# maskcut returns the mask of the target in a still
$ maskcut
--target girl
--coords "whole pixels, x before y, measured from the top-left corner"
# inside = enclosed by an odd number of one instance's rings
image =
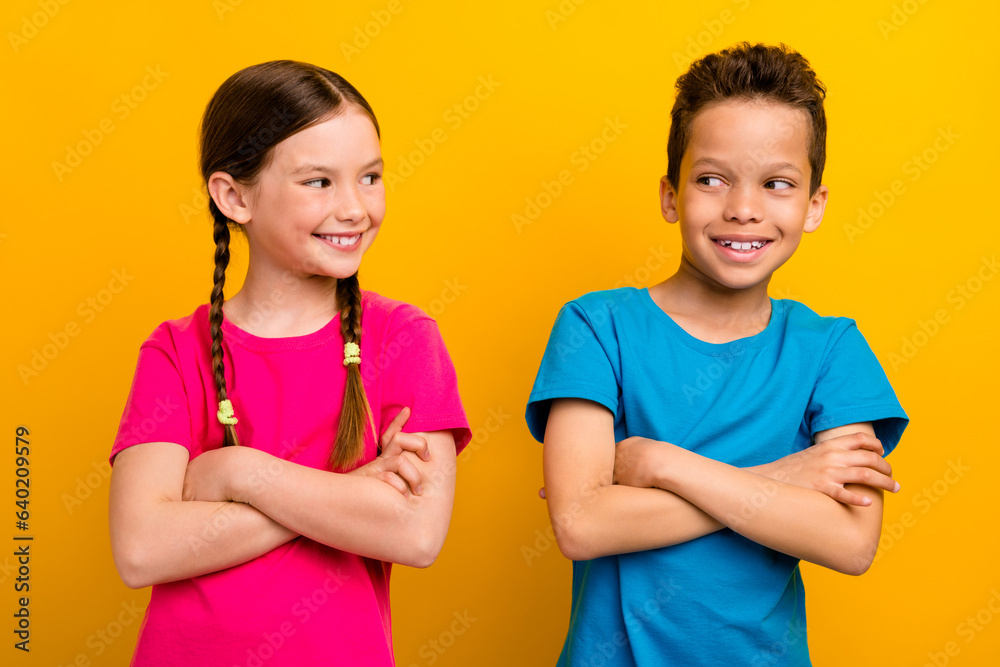
[[[362,258],[376,237],[385,213],[379,128],[371,107],[354,87],[331,71],[300,62],[274,61],[244,69],[228,79],[209,102],[201,126],[201,172],[209,191],[216,249],[212,301],[185,318],[161,324],[140,349],[137,370],[111,457],[110,525],[113,555],[123,581],[132,588],[153,586],[132,665],[227,665],[393,664],[388,585],[391,562],[425,568],[434,561],[445,540],[453,503],[456,453],[471,439],[453,368],[434,321],[415,307],[359,289],[357,273]],[[246,233],[250,256],[245,284],[229,301],[223,298],[231,228]]]

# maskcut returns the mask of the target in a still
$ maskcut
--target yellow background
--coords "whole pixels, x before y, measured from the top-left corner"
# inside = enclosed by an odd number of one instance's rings
[[[0,518],[0,662],[19,665],[126,664],[139,627],[128,605],[149,597],[120,583],[111,561],[106,523],[108,482],[101,474],[124,405],[139,345],[159,322],[188,314],[210,294],[212,243],[196,168],[196,129],[203,107],[220,82],[243,66],[282,57],[314,62],[343,74],[368,97],[380,119],[390,184],[386,227],[362,268],[362,286],[422,306],[437,317],[456,364],[475,442],[461,460],[456,508],[446,549],[429,571],[396,567],[392,589],[398,665],[553,665],[567,627],[571,567],[546,535],[549,520],[536,492],[541,483],[540,449],[525,429],[522,411],[558,306],[588,290],[661,281],[677,267],[677,229],[664,224],[657,207],[674,80],[693,58],[743,40],[787,43],[805,53],[828,87],[830,204],[822,227],[774,278],[772,294],[802,300],[822,314],[854,316],[884,366],[912,422],[892,462],[903,491],[888,499],[881,553],[870,573],[855,579],[806,565],[811,648],[816,665],[993,665],[1000,654],[1000,585],[996,512],[997,294],[995,247],[997,56],[994,49],[997,3],[870,0],[808,5],[771,0],[674,3],[556,0],[513,3],[223,0],[175,3],[9,0],[0,9],[4,215],[0,223],[0,275],[4,296],[2,425],[9,443],[18,424],[31,429],[31,653],[14,650],[14,455],[4,448]],[[228,288],[233,294],[245,268],[245,247],[237,246]],[[68,172],[57,167],[72,149],[85,154]],[[37,351],[38,374],[22,377]]]

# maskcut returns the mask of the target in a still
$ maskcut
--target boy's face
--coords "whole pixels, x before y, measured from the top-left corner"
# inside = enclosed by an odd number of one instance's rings
[[[814,194],[809,194],[810,170],[808,151],[810,127],[806,112],[783,104],[729,100],[704,108],[692,121],[690,140],[682,159],[677,191],[663,178],[660,186],[662,213],[668,222],[680,222],[683,248],[681,270],[715,287],[740,290],[767,285],[772,273],[789,259],[799,244],[803,232],[815,231],[822,219],[828,192],[826,186],[820,186]]]

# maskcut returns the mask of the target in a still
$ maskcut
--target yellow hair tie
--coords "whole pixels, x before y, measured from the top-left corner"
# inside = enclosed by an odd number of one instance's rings
[[[230,400],[228,399],[220,401],[217,416],[219,422],[224,425],[234,425],[238,423],[237,417],[235,418],[232,404]]]
[[[355,343],[349,342],[344,344],[344,353],[345,357],[343,363],[346,366],[352,364],[360,364],[360,347]]]

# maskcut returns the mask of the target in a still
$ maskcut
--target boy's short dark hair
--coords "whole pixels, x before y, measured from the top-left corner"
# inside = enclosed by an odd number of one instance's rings
[[[692,123],[696,115],[708,105],[731,99],[780,103],[804,110],[812,123],[808,151],[811,172],[810,193],[814,193],[821,183],[825,161],[826,121],[823,103],[826,90],[804,57],[784,45],[774,46],[744,42],[719,52],[707,55],[693,63],[676,81],[677,95],[671,113],[671,126],[668,143],[668,162],[667,179],[674,189],[678,189],[681,161],[690,139]]]

